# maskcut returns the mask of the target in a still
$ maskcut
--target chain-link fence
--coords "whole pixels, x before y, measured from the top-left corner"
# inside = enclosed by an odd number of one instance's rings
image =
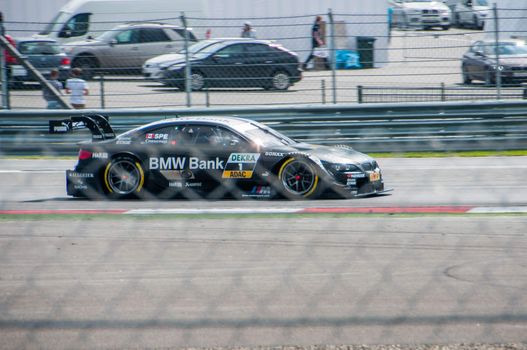
[[[525,98],[521,82],[506,81],[511,72],[521,79],[523,70],[510,69],[504,53],[481,74],[461,70],[471,43],[495,38],[487,16],[485,27],[457,10],[456,25],[446,30],[394,22],[390,31],[386,9],[373,14],[365,1],[363,13],[323,13],[321,29],[327,47],[304,68],[303,64],[311,53],[311,30],[316,14],[285,17],[215,18],[167,13],[164,23],[127,23],[117,31],[95,30],[97,34],[112,35],[107,47],[92,40],[83,45],[100,52],[100,62],[80,50],[81,46],[65,39],[62,51],[33,40],[20,44],[42,24],[10,23],[13,45],[38,68],[39,56],[56,56],[70,67],[78,65],[89,88],[85,108],[106,108],[111,120],[83,111],[48,111],[38,82],[21,81],[28,69],[11,56],[2,86],[4,107],[0,127],[0,349],[258,349],[262,350],[501,349],[527,350],[526,183],[526,115],[523,101],[505,101],[468,103],[448,101]],[[516,151],[519,156],[400,158],[362,152],[477,150],[479,156],[490,150]],[[502,37],[521,36],[508,30],[505,17],[515,22],[519,12],[499,10]],[[127,40],[145,40],[147,48],[113,55]],[[150,61],[143,71],[144,61],[165,52],[154,47],[161,41],[170,54],[165,61]],[[260,41],[239,38],[247,20]],[[86,29],[81,22],[61,35],[72,37]],[[473,50],[472,58],[484,58],[487,44]],[[142,55],[139,65],[128,63],[134,51]],[[111,56],[119,66],[98,66]],[[220,64],[217,76],[204,72]],[[523,47],[518,38],[502,40]],[[145,34],[149,28],[156,31],[157,38]],[[251,60],[247,66],[230,58]],[[217,1],[212,12],[229,1]],[[156,120],[157,124],[126,131]],[[233,113],[251,120],[230,119]],[[372,102],[402,102],[381,106]],[[243,53],[229,48],[241,44]],[[200,57],[212,59],[206,64],[198,62]],[[51,32],[60,33],[62,29],[50,26]],[[262,9],[269,2],[255,1]],[[489,47],[509,49],[506,44]]]
[[[89,93],[85,103],[88,108],[251,105],[310,104],[392,101],[427,101],[429,94],[391,94],[393,88],[426,90],[441,88],[430,100],[467,100],[524,97],[522,82],[527,78],[522,60],[523,40],[519,10],[487,7],[484,23],[486,29],[461,22],[447,30],[409,26],[391,20],[386,13],[323,13],[320,30],[324,46],[313,49],[311,31],[315,14],[302,16],[249,18],[208,18],[172,13],[149,23],[142,23],[137,19],[131,23],[90,23],[93,29],[89,33],[81,21],[70,32],[53,25],[47,34],[60,32],[62,49],[67,54],[54,63],[42,63],[39,69],[47,75],[52,65],[64,72],[59,79],[65,83],[69,69],[75,67],[82,68],[82,78],[88,81]],[[46,106],[38,83],[31,82],[31,74],[16,63],[16,58],[8,57],[6,82],[3,92],[3,105],[12,108],[42,108]],[[25,42],[20,38],[17,45],[23,56],[35,63],[60,54],[55,47]],[[41,23],[15,23],[8,34],[16,39],[33,34]],[[73,40],[76,31],[82,33],[91,35],[94,39],[81,42]],[[245,25],[258,41],[240,40]],[[463,17],[464,11],[456,11],[452,16],[458,23]],[[373,89],[377,98],[366,98]],[[304,64],[311,54],[315,54],[314,59]],[[102,29],[103,24],[114,29]],[[183,54],[189,46],[189,55]]]

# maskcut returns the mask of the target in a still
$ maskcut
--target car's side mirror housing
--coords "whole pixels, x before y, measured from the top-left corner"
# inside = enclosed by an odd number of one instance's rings
[[[113,40],[110,40],[109,45],[113,47],[113,46],[117,44],[119,42],[115,39],[111,39]]]

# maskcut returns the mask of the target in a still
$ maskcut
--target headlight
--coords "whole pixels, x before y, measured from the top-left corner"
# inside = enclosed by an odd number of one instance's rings
[[[185,67],[185,64],[183,63],[177,63],[179,64],[175,64],[167,66],[161,66],[161,69],[178,70],[179,70]]]
[[[361,170],[356,166],[352,164],[338,164],[323,162],[324,167],[329,171],[332,172],[355,172],[353,171],[361,172]]]
[[[501,71],[505,68],[501,65],[491,65],[492,70],[497,70]]]

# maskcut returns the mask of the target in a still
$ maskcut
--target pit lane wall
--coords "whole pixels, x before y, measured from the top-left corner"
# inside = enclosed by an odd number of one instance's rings
[[[262,122],[294,139],[311,143],[331,145],[348,145],[364,152],[448,151],[491,150],[510,150],[527,149],[527,102],[522,100],[515,101],[418,103],[400,104],[372,104],[368,105],[354,104],[269,106],[214,108],[82,110],[0,110],[0,156],[24,154],[53,155],[73,155],[78,151],[76,143],[92,139],[88,132],[59,135],[48,135],[48,121],[83,114],[103,114],[110,117],[110,122],[117,134],[155,120],[180,116],[204,116],[209,115],[242,117]]]

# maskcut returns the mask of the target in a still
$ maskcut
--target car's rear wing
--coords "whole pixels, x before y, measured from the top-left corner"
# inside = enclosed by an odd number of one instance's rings
[[[57,134],[62,133],[67,133],[82,129],[89,129],[92,134],[92,141],[100,141],[115,138],[115,134],[109,122],[109,118],[110,117],[96,114],[89,115],[75,116],[66,119],[58,120],[49,120],[49,133]]]

